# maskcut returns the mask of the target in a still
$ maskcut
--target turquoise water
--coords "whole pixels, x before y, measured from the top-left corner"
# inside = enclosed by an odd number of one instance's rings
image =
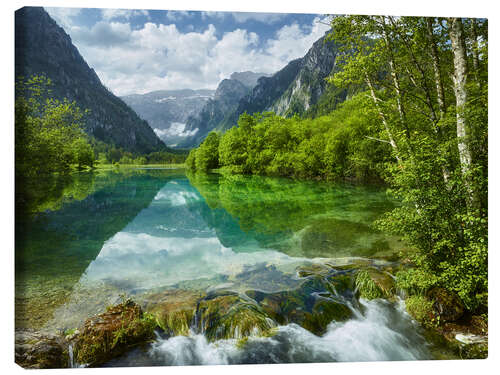
[[[180,170],[126,169],[128,170],[75,174],[69,188],[60,190],[46,202],[41,199],[16,216],[16,326],[53,331],[62,331],[80,326],[87,317],[102,312],[106,306],[119,301],[125,294],[140,302],[154,293],[173,289],[192,290],[272,293],[296,289],[301,283],[296,276],[297,266],[319,262],[341,265],[355,263],[386,264],[405,246],[402,242],[372,228],[373,221],[396,205],[380,187],[246,176],[186,175]],[[375,346],[385,331],[394,347],[405,341],[422,344],[410,320],[398,306],[380,302],[370,302],[363,310],[371,313],[348,322],[353,327],[366,333]],[[196,357],[176,363],[168,359],[162,348],[173,346],[179,350],[210,350],[210,345],[201,336],[183,338],[158,338],[148,355],[132,355],[116,365],[153,364],[197,364],[206,362]],[[348,336],[349,326],[336,326],[320,339],[308,339],[310,334],[301,327],[285,325],[280,335],[287,348],[294,339],[299,346],[310,340],[319,348],[339,335]],[[365,359],[418,359],[427,356],[422,350],[410,351],[405,343],[403,347],[375,353]],[[227,352],[213,353],[223,359],[215,363],[250,363],[243,353],[230,354],[235,350],[234,342],[221,342],[222,347],[229,345]],[[343,360],[329,352],[318,357],[318,361]],[[407,336],[387,326],[397,321]],[[347,349],[344,360],[364,360],[360,353],[351,358]],[[264,342],[253,349],[262,351],[270,343]]]

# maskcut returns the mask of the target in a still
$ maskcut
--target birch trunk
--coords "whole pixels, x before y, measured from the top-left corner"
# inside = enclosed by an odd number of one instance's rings
[[[449,18],[450,28],[449,32],[452,46],[454,66],[454,88],[456,99],[456,113],[457,127],[458,149],[461,167],[462,172],[468,193],[468,203],[473,205],[474,201],[473,192],[469,178],[469,174],[471,163],[471,153],[467,143],[467,126],[464,112],[467,99],[467,94],[466,85],[468,72],[467,65],[467,59],[465,41],[462,20],[459,18]]]
[[[437,93],[437,99],[440,115],[440,119],[443,118],[446,110],[445,103],[444,89],[442,81],[441,73],[439,67],[439,57],[433,31],[433,18],[427,18],[427,27],[428,37],[430,45],[430,53],[434,72],[436,89]]]
[[[375,92],[373,85],[368,75],[369,74],[365,74],[365,80],[369,88],[372,99],[381,119],[388,136],[390,145],[391,145],[395,153],[396,159],[400,165],[401,161],[399,154],[399,150],[397,145],[391,132],[389,127],[385,116],[378,103],[378,99]]]

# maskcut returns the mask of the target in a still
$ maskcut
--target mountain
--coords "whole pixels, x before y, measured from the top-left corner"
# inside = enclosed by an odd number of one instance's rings
[[[138,113],[140,117],[146,120],[160,138],[168,145],[176,144],[192,133],[184,131],[186,122],[189,117],[198,114],[209,99],[213,98],[215,90],[194,90],[186,89],[184,90],[164,90],[156,91],[144,94],[134,94],[120,97],[122,100]]]
[[[248,94],[257,83],[259,79],[268,75],[261,73],[248,72],[236,72],[231,75],[229,79],[225,79],[220,82],[215,92],[213,99],[208,100],[202,110],[197,114],[188,118],[184,131],[187,136],[185,140],[178,145],[181,147],[191,147],[200,143],[212,129],[218,129],[219,125],[224,122],[227,115],[234,112],[241,98]]]
[[[255,83],[254,87],[242,96],[238,97],[237,93],[232,93],[231,104],[218,107],[219,102],[208,102],[197,121],[189,121],[185,128],[191,131],[199,129],[195,135],[183,142],[183,147],[190,147],[197,146],[211,130],[226,130],[236,125],[240,115],[245,112],[252,114],[256,112],[272,111],[279,115],[286,116],[291,116],[296,113],[301,114],[305,113],[315,106],[326,92],[328,87],[325,78],[330,75],[335,68],[336,63],[337,49],[334,43],[326,40],[326,34],[314,43],[305,56],[291,61],[282,69],[271,76],[259,77],[255,82],[255,77],[245,73],[234,73],[230,78],[244,81],[251,78]],[[345,100],[345,93],[341,90],[336,90],[336,102]]]
[[[259,78],[264,76],[266,77],[271,76],[271,74],[259,73],[255,73],[250,71],[247,71],[243,72],[235,72],[231,74],[230,79],[239,81],[249,88],[252,88],[256,86]]]
[[[272,76],[259,79],[258,83],[248,95],[241,99],[235,112],[228,116],[223,128],[229,128],[235,125],[240,115],[245,112],[252,114],[256,112],[272,111],[279,115],[288,116],[298,113],[300,114],[306,111],[317,102],[325,91],[327,86],[325,79],[335,67],[337,51],[335,44],[326,40],[326,35],[314,43],[304,57],[292,61]]]
[[[44,75],[52,80],[52,96],[59,99],[67,98],[72,101],[74,100],[81,109],[89,109],[90,113],[85,117],[85,131],[90,135],[108,144],[113,144],[126,150],[136,153],[146,153],[157,151],[166,150],[166,146],[155,134],[146,121],[142,120],[127,104],[108,90],[101,82],[94,70],[90,68],[73,44],[70,37],[49,15],[42,7],[25,7],[15,12],[15,72],[16,78],[21,76],[28,77],[32,75]]]

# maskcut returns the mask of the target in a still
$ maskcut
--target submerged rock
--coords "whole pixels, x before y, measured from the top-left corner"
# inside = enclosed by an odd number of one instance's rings
[[[356,303],[352,291],[352,281],[351,272],[337,271],[329,267],[316,265],[298,268],[298,274],[305,278],[302,284],[294,290],[271,293],[266,293],[258,291],[249,291],[245,293],[262,307],[263,311],[279,324],[295,323],[315,334],[320,335],[324,333],[329,323],[333,321],[345,321],[353,315],[348,303]]]
[[[41,333],[26,329],[27,330],[16,330],[15,337],[15,362],[24,368],[31,369],[36,369],[65,368],[69,367],[69,357],[67,348],[67,344],[62,337],[55,335]]]
[[[132,347],[145,343],[154,337],[154,331],[157,325],[156,319],[151,315],[147,313],[143,313],[142,309],[134,301],[128,300],[118,305],[109,307],[106,312],[88,319],[81,330],[81,332],[76,339],[74,352],[76,361],[81,364],[86,364],[90,366],[98,365],[124,353]]]

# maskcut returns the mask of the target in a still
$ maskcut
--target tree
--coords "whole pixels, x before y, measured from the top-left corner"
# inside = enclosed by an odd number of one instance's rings
[[[93,151],[83,130],[82,121],[84,114],[74,103],[65,99],[61,101],[51,98],[50,93],[50,80],[42,76],[33,76],[28,79],[19,78],[16,83],[15,114],[15,148],[16,174],[25,176],[58,172],[66,172],[70,170],[71,165],[76,164],[81,168],[93,165],[94,157]]]

